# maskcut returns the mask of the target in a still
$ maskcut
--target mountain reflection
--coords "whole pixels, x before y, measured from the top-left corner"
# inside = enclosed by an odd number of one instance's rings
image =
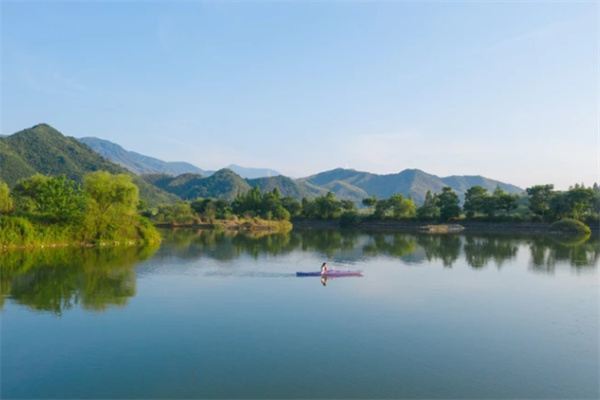
[[[553,274],[557,268],[569,267],[577,272],[597,267],[600,253],[600,243],[597,237],[566,238],[558,236],[534,234],[442,234],[391,232],[365,232],[334,230],[294,230],[283,234],[261,232],[253,233],[177,229],[162,231],[164,239],[162,245],[124,248],[72,248],[7,251],[0,253],[0,311],[4,306],[6,299],[34,310],[59,314],[76,306],[92,311],[103,311],[111,307],[124,307],[136,293],[136,265],[151,257],[158,268],[164,265],[163,260],[174,258],[185,260],[206,258],[227,262],[243,256],[256,258],[267,255],[284,255],[293,252],[315,253],[324,259],[350,263],[378,257],[401,259],[406,264],[438,263],[446,268],[464,264],[474,269],[485,268],[490,265],[500,268],[507,263],[521,262],[533,273]]]

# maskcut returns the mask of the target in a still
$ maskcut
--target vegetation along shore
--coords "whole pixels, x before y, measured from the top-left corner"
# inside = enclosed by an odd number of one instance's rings
[[[287,231],[294,227],[355,227],[369,229],[405,228],[433,231],[458,231],[463,228],[480,230],[515,229],[562,232],[576,234],[588,234],[599,226],[600,191],[595,183],[592,188],[577,184],[566,191],[555,191],[552,185],[539,185],[528,188],[522,195],[505,193],[499,186],[491,193],[479,186],[468,188],[462,206],[458,196],[450,187],[444,187],[440,193],[427,192],[423,203],[419,205],[410,197],[395,194],[386,199],[379,199],[375,196],[365,198],[358,204],[350,200],[338,200],[332,192],[311,199],[304,197],[300,201],[290,196],[282,196],[277,188],[262,192],[257,185],[231,201],[221,198],[200,198],[152,207],[139,198],[139,190],[129,175],[97,171],[84,175],[81,184],[62,175],[52,176],[38,174],[20,180],[12,189],[4,182],[0,182],[0,248],[29,247],[52,245],[96,245],[150,242],[161,241],[155,226],[190,227],[206,229]]]

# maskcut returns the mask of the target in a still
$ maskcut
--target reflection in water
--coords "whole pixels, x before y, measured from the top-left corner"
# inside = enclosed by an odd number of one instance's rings
[[[597,237],[564,238],[559,236],[524,234],[452,234],[361,232],[337,230],[296,230],[286,233],[249,233],[180,229],[163,231],[163,243],[157,252],[157,245],[125,248],[79,248],[45,249],[3,252],[0,267],[0,310],[6,298],[36,310],[59,314],[77,304],[87,310],[102,311],[110,307],[124,306],[136,293],[135,265],[153,255],[158,261],[163,257],[186,259],[210,258],[221,261],[233,260],[243,255],[257,258],[263,255],[279,255],[299,251],[318,253],[325,259],[354,262],[377,256],[399,258],[408,263],[423,263],[439,260],[444,267],[452,267],[464,255],[465,263],[475,269],[483,268],[492,262],[499,269],[505,263],[516,258],[520,248],[530,254],[529,267],[534,272],[553,273],[558,265],[567,265],[578,271],[597,267],[600,253],[600,243]],[[327,278],[321,278],[322,285],[327,286]]]
[[[48,311],[59,314],[79,303],[83,309],[94,311],[103,311],[110,307],[121,307],[127,305],[128,299],[136,294],[136,280],[134,266],[141,261],[151,256],[158,249],[158,243],[142,247],[72,248],[41,249],[3,252],[0,267],[0,310],[7,296],[18,303],[39,311]]]
[[[296,229],[286,233],[265,233],[251,234],[240,232],[220,232],[179,229],[163,231],[165,248],[170,249],[169,254],[182,258],[207,257],[224,261],[234,259],[244,254],[257,258],[262,254],[276,255],[285,254],[298,250],[316,252],[328,259],[339,258],[342,253],[351,260],[376,256],[388,256],[415,263],[440,260],[443,266],[452,267],[463,254],[468,266],[476,269],[485,267],[491,263],[500,268],[507,262],[516,258],[519,248],[528,247],[531,253],[531,264],[535,269],[550,270],[558,263],[566,263],[575,269],[593,267],[597,266],[600,253],[600,243],[597,237],[586,236],[577,238],[572,238],[539,234],[515,233],[440,234],[395,232],[365,232],[338,230],[304,230]]]

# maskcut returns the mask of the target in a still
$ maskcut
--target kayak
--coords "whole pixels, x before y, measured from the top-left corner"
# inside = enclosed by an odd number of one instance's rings
[[[350,271],[352,270],[328,270],[323,276],[320,271],[312,272],[296,272],[296,276],[300,277],[317,276],[334,277],[357,276],[362,276],[362,271],[360,270]]]

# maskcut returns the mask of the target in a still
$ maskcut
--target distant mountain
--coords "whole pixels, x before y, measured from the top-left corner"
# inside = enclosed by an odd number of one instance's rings
[[[305,182],[331,190],[339,199],[350,199],[356,202],[363,198],[375,195],[379,198],[388,198],[392,195],[397,193],[407,196],[411,196],[417,204],[422,204],[428,189],[433,193],[440,193],[445,185],[453,188],[462,200],[466,191],[472,186],[479,185],[491,192],[499,185],[503,190],[509,193],[520,193],[524,190],[513,185],[479,176],[454,176],[442,178],[429,174],[417,169],[408,169],[396,174],[379,175],[370,173],[344,169],[339,168],[297,180],[297,182]]]
[[[148,182],[168,192],[176,195],[185,200],[193,200],[199,197],[206,198],[222,198],[231,201],[239,194],[245,193],[251,188],[246,181],[229,169],[222,169],[207,177],[197,174],[185,174],[174,177],[163,174],[155,174],[143,175],[142,178]]]
[[[274,170],[265,168],[249,168],[240,166],[238,165],[232,164],[226,167],[226,168],[231,170],[237,174],[241,177],[245,179],[253,179],[265,177],[273,177],[281,175],[280,173]]]
[[[0,178],[12,188],[20,178],[28,177],[36,173],[52,175],[65,174],[68,178],[81,182],[84,175],[89,172],[103,170],[113,173],[122,173],[131,174],[133,182],[139,187],[140,197],[151,205],[156,205],[160,203],[170,203],[176,201],[177,197],[165,192],[150,184],[121,167],[105,159],[85,144],[72,137],[67,137],[47,124],[40,124],[0,139]]]
[[[167,162],[131,151],[127,151],[119,145],[109,141],[93,137],[86,137],[78,139],[89,146],[100,155],[138,175],[144,174],[161,173],[172,175],[174,176],[186,173],[192,173],[205,175],[209,175],[205,171],[187,162]]]

